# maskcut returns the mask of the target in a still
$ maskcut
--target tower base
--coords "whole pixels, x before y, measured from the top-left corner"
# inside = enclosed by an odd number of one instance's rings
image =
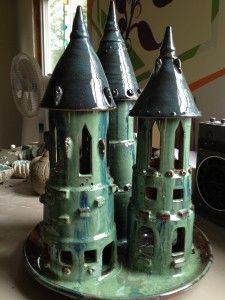
[[[155,299],[159,297],[165,297],[174,294],[179,293],[184,290],[188,289],[199,281],[207,272],[212,262],[212,254],[208,239],[198,228],[194,228],[194,250],[189,262],[181,271],[177,270],[176,276],[164,276],[148,275],[143,273],[135,272],[126,268],[124,261],[126,257],[124,245],[118,247],[118,251],[120,267],[115,271],[103,277],[98,282],[90,280],[90,281],[78,283],[74,282],[58,281],[50,279],[43,275],[39,266],[39,262],[41,250],[40,245],[40,237],[35,229],[31,232],[30,236],[32,235],[35,239],[28,238],[25,244],[24,251],[26,267],[31,275],[41,284],[50,289],[74,299],[100,299],[104,300],[115,299]]]

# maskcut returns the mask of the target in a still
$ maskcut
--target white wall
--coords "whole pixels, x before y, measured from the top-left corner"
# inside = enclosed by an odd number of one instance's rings
[[[196,129],[195,144],[197,148],[198,136],[198,126],[199,122],[206,121],[208,121],[211,117],[215,117],[219,122],[223,118],[225,118],[225,77],[223,76],[207,84],[193,92],[193,93],[196,98],[197,105],[202,114],[202,116],[200,119],[196,119]]]
[[[6,1],[0,1],[0,26],[1,30],[0,37],[0,87],[1,91],[0,96],[0,148],[4,147],[8,147],[13,143],[17,145],[21,145],[22,118],[20,114],[17,110],[12,96],[10,78],[10,70],[12,58],[20,51],[33,55],[33,36],[32,7],[32,0],[8,0]]]
[[[18,39],[19,47],[20,51],[30,55],[33,56],[34,54],[34,50],[33,29],[33,11],[32,0],[17,0],[17,6],[18,26]]]

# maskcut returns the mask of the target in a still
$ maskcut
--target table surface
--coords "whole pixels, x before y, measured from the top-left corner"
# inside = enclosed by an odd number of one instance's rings
[[[68,298],[55,293],[41,286],[37,283],[29,276],[24,268],[22,253],[23,243],[29,232],[42,218],[43,208],[38,199],[34,194],[29,183],[22,180],[14,179],[0,186],[0,299],[9,300],[26,300],[24,299],[35,300],[45,299],[52,300],[64,300]],[[217,300],[225,300],[225,229],[217,226],[200,218],[198,223],[210,240],[213,248],[214,262],[208,274],[196,285],[191,289],[179,295],[169,298],[172,300],[212,300],[215,296]]]

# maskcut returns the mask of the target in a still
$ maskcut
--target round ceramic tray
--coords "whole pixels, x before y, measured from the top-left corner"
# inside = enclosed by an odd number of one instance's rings
[[[80,283],[62,282],[49,279],[42,274],[38,263],[40,256],[40,250],[38,233],[34,230],[31,234],[36,237],[35,241],[28,238],[25,244],[24,251],[25,255],[26,267],[33,277],[41,284],[50,289],[74,299],[103,299],[101,300],[117,299],[121,300],[126,299],[158,299],[165,298],[173,294],[179,293],[184,290],[189,288],[199,281],[207,272],[212,262],[212,254],[210,245],[208,240],[202,232],[198,228],[194,228],[194,250],[189,262],[182,270],[182,273],[178,273],[173,276],[164,276],[148,275],[141,273],[128,270],[121,261],[117,270],[106,276],[97,282],[89,281]],[[125,258],[123,246],[118,249],[120,257]]]

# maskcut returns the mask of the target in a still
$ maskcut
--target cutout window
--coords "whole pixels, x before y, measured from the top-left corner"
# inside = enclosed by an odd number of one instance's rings
[[[152,256],[154,252],[154,245],[155,241],[154,237],[154,233],[152,229],[147,227],[141,227],[139,230],[139,246],[141,251],[144,252],[149,255]]]
[[[175,154],[175,168],[178,169],[183,169],[183,163],[184,145],[184,132],[183,127],[181,122],[180,122],[175,134],[175,149],[176,147]]]
[[[152,200],[156,200],[157,196],[157,189],[155,188],[150,187],[146,187],[145,190],[145,194],[146,198]]]
[[[80,174],[83,175],[91,174],[92,170],[92,139],[90,134],[86,125],[83,128],[82,133],[82,137],[80,151]]]
[[[54,136],[55,150],[55,163],[59,162],[58,161],[58,143],[57,130],[55,126],[54,131]]]
[[[72,253],[69,251],[62,251],[61,254],[60,258],[62,263],[63,264],[71,266],[73,265]]]
[[[45,245],[42,253],[42,261],[43,265],[47,265],[50,261],[50,255],[49,246],[47,245]]]
[[[183,189],[174,189],[173,194],[173,198],[174,200],[183,199],[184,195],[184,193]]]
[[[160,155],[160,131],[157,122],[154,122],[154,123],[150,132],[150,145],[149,162],[149,167],[151,167],[158,170],[159,169]]]
[[[185,228],[181,227],[182,228],[177,228],[174,232],[173,242],[172,249],[172,255],[183,254],[184,254],[185,246]]]
[[[102,275],[104,275],[108,273],[112,270],[114,263],[114,253],[115,249],[114,242],[112,242],[104,248],[102,255]]]
[[[110,164],[110,154],[109,139],[109,126],[107,129],[106,143],[106,147],[107,159],[107,165],[109,168]]]
[[[85,251],[84,254],[84,262],[87,263],[93,263],[97,262],[97,251],[95,250],[91,250],[89,251]]]

